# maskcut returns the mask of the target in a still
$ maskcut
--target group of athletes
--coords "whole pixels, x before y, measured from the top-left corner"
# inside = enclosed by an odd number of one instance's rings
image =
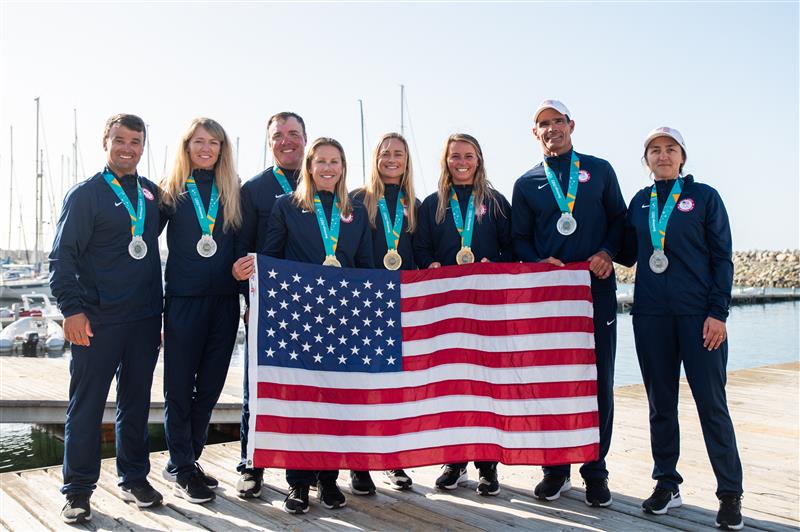
[[[478,262],[542,262],[557,266],[587,260],[591,272],[600,438],[598,459],[580,466],[588,506],[607,507],[613,503],[605,460],[611,442],[617,306],[613,263],[637,265],[633,317],[636,350],[649,403],[654,492],[641,504],[645,513],[662,514],[680,505],[678,395],[680,371],[683,366],[696,403],[720,503],[716,526],[741,529],[742,470],[725,395],[727,352],[726,326],[733,275],[731,233],[725,208],[718,192],[683,172],[688,150],[680,132],[667,126],[655,129],[644,139],[642,159],[654,179],[625,204],[614,169],[606,160],[573,150],[574,117],[561,101],[545,99],[533,114],[533,134],[543,150],[543,160],[516,180],[511,203],[491,185],[479,140],[465,133],[450,134],[443,146],[438,190],[421,201],[416,196],[408,144],[401,134],[385,133],[375,146],[370,177],[363,188],[348,192],[346,155],[339,141],[324,136],[307,144],[305,123],[297,113],[281,112],[267,120],[268,142],[275,164],[239,186],[230,139],[220,124],[209,118],[195,118],[185,131],[171,171],[157,185],[136,173],[145,143],[145,123],[136,115],[118,114],[107,120],[102,139],[107,161],[102,171],[75,186],[66,196],[50,258],[51,289],[64,316],[65,338],[72,343],[71,376],[65,432],[63,521],[76,524],[91,519],[90,497],[100,476],[101,421],[111,381],[117,378],[116,459],[121,497],[144,508],[161,504],[163,497],[149,482],[148,412],[153,373],[160,351],[163,312],[165,431],[170,458],[161,475],[173,484],[173,494],[195,504],[214,500],[218,482],[199,466],[214,406],[222,390],[237,335],[242,287],[254,271],[253,252],[301,262],[353,268],[422,269]],[[320,503],[329,509],[345,506],[346,498],[337,485],[338,471],[286,470],[289,491],[282,508],[292,514],[309,510],[309,489],[315,487]],[[244,499],[260,497],[264,472],[247,462],[249,405],[246,367],[237,494]],[[571,488],[570,464],[547,466],[532,495],[551,502]],[[476,462],[478,495],[493,496],[500,492],[496,462]],[[450,463],[435,482],[437,489],[454,490],[467,479],[467,463]],[[368,496],[377,490],[369,471],[351,471],[350,493]],[[393,489],[411,489],[413,481],[403,469],[382,472],[383,480]],[[166,226],[168,251],[163,290],[158,236]]]

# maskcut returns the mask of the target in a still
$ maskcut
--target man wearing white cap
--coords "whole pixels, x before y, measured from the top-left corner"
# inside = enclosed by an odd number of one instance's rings
[[[514,186],[512,206],[512,236],[517,257],[526,262],[542,262],[560,266],[569,262],[588,261],[591,273],[600,439],[598,460],[583,464],[580,470],[586,487],[585,502],[591,506],[607,507],[613,501],[607,483],[608,475],[605,458],[610,446],[613,418],[613,380],[616,345],[616,286],[612,260],[620,250],[626,208],[614,170],[607,161],[588,155],[575,153],[570,137],[576,125],[568,108],[559,100],[545,100],[535,111],[533,132],[544,153],[544,160],[519,178]],[[534,495],[541,500],[552,501],[571,488],[569,464],[544,466],[544,479],[534,488]]]

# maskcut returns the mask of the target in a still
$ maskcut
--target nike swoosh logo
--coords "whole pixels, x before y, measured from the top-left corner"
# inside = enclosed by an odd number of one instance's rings
[[[309,213],[312,211],[304,210],[306,209],[301,209],[301,212],[304,213]]]
[[[274,197],[277,198],[281,197],[283,195],[281,194],[275,194]]]
[[[650,206],[649,204],[645,204],[640,207],[642,208],[649,208]]]
[[[544,189],[542,188],[546,187],[550,185],[547,183],[544,184],[539,186],[538,185],[538,189]]]
[[[122,205],[123,202],[115,202],[115,206],[119,206]]]
[[[609,326],[615,322],[616,320],[614,319],[610,321],[607,321],[607,326]]]

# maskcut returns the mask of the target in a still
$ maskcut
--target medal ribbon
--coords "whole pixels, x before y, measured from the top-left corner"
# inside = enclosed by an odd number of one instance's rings
[[[215,180],[212,181],[211,193],[208,212],[205,211],[200,194],[194,178],[191,174],[186,181],[186,187],[192,200],[201,229],[204,235],[212,236],[218,211],[219,203],[219,195]]]
[[[450,204],[454,222],[457,229],[462,238],[462,247],[471,247],[474,226],[475,212],[475,208],[473,200],[474,191],[470,195],[465,218],[466,220],[466,226],[462,217],[461,209],[455,189],[451,187],[451,191]]]
[[[117,178],[111,172],[105,172],[103,176],[106,182],[115,193],[127,210],[131,219],[131,228],[132,236],[142,236],[144,229],[144,224],[146,211],[146,207],[141,185],[138,179],[136,179],[137,189],[137,210],[134,211],[133,206],[127,195],[124,191]]]
[[[658,201],[657,190],[655,182],[651,190],[649,213],[649,227],[651,240],[654,250],[664,250],[666,227],[670,216],[682,191],[683,180],[678,178],[672,188],[662,211],[660,218],[658,218]]]
[[[403,191],[400,189],[397,199],[394,223],[389,223],[391,222],[387,204],[383,195],[378,201],[378,206],[381,214],[386,241],[389,250],[396,250],[398,246],[403,222]]]
[[[570,164],[570,171],[567,194],[565,197],[558,179],[553,171],[548,165],[545,160],[543,164],[547,180],[549,184],[560,210],[563,214],[572,213],[576,197],[579,180],[580,161],[573,149]]]
[[[293,190],[285,174],[281,169],[281,168],[276,165],[273,168],[273,174],[281,187],[283,189],[284,193],[289,194],[293,192]]]
[[[340,212],[337,203],[337,196],[334,194],[331,212],[331,222],[329,227],[326,220],[324,210],[318,194],[314,195],[314,206],[320,231],[325,249],[326,255],[335,255],[335,251],[338,243],[340,224]]]

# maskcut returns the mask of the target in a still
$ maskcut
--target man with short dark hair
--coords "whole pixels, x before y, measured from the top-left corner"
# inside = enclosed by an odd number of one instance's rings
[[[610,446],[613,418],[613,382],[616,345],[616,287],[612,259],[620,251],[626,207],[614,170],[606,160],[574,152],[571,139],[575,124],[566,106],[558,100],[545,100],[535,112],[533,133],[544,152],[544,161],[527,172],[515,182],[512,205],[512,236],[517,257],[526,262],[541,262],[561,266],[568,262],[589,261],[594,312],[594,325],[599,423],[599,458],[584,465],[579,469],[586,485],[585,502],[591,506],[606,507],[613,502],[607,484],[608,472],[604,461]],[[534,495],[541,500],[555,501],[561,493],[570,489],[570,464],[544,467],[544,478],[535,488]]]
[[[148,419],[152,378],[159,352],[162,305],[162,288],[158,237],[160,229],[157,185],[137,174],[136,167],[143,153],[146,133],[143,121],[135,115],[119,114],[108,119],[104,130],[103,145],[107,158],[105,170],[71,188],[65,199],[50,258],[50,287],[64,318],[64,336],[72,344],[71,377],[65,425],[64,484],[61,490],[68,500],[60,515],[66,523],[81,523],[91,519],[90,498],[99,477],[101,456],[101,424],[112,378],[117,380],[116,451],[121,497],[142,507],[154,506],[162,503],[162,496],[147,481],[149,469]]]
[[[237,256],[241,257],[233,266],[234,278],[248,278],[253,272],[253,258],[246,256],[263,248],[267,231],[267,223],[276,199],[284,194],[291,193],[296,187],[302,163],[307,139],[304,121],[298,114],[291,112],[280,112],[270,117],[267,124],[268,132],[268,144],[275,164],[247,181],[241,188],[242,224],[237,241]],[[249,411],[248,346],[245,342],[244,386],[242,416],[240,432],[241,446],[241,459],[237,467],[240,475],[237,485],[238,496],[245,499],[260,497],[264,469],[253,468],[247,459],[247,449],[250,424]],[[247,297],[247,290],[244,286],[242,293]],[[245,312],[245,325],[247,321],[248,308]]]

